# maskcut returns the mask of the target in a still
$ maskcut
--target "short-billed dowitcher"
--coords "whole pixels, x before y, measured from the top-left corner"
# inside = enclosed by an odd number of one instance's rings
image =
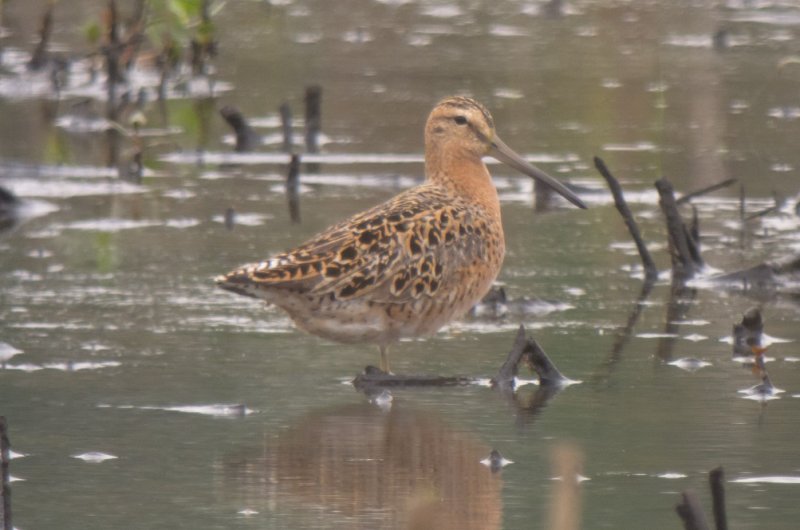
[[[388,371],[387,346],[401,338],[429,335],[465,313],[488,292],[500,269],[505,248],[498,195],[482,158],[487,154],[551,187],[580,208],[587,207],[576,195],[558,181],[524,160],[497,137],[491,115],[481,103],[467,97],[450,97],[441,101],[431,112],[425,127],[425,182],[398,195],[388,201],[334,225],[298,247],[260,262],[245,265],[215,279],[219,287],[236,293],[262,299],[286,311],[298,327],[310,333],[339,342],[378,344],[381,354],[381,369]]]

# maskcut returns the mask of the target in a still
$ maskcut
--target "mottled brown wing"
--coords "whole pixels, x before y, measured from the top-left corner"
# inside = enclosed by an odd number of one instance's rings
[[[325,231],[297,248],[260,263],[234,271],[231,275],[265,287],[284,288],[339,300],[364,297],[377,302],[400,302],[434,294],[449,277],[461,277],[460,271],[485,258],[487,238],[481,236],[488,227],[477,220],[480,216],[467,205],[444,195],[434,187],[423,185],[399,195],[390,201],[355,216]]]

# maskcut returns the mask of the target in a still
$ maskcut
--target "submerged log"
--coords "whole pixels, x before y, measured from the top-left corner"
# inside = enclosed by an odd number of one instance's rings
[[[511,350],[496,376],[491,380],[492,386],[496,388],[513,390],[520,363],[524,361],[537,373],[541,387],[559,388],[569,380],[563,376],[538,343],[531,337],[526,337],[524,326],[520,325]],[[415,375],[398,375],[384,372],[375,366],[367,366],[363,372],[355,377],[352,383],[359,391],[369,387],[425,386],[447,386],[462,385],[474,383],[481,378],[458,376]]]
[[[352,383],[356,389],[361,390],[377,387],[433,386],[453,386],[471,384],[476,380],[472,377],[460,376],[413,375],[398,375],[385,372],[374,366],[371,365],[366,367],[362,373],[356,376]]]

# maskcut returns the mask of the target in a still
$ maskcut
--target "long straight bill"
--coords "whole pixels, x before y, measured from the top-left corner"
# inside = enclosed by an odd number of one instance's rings
[[[578,207],[583,209],[587,208],[586,204],[573,192],[560,182],[543,171],[534,166],[525,160],[504,143],[500,138],[495,135],[491,142],[492,147],[489,154],[498,160],[544,184],[556,191],[569,201]]]

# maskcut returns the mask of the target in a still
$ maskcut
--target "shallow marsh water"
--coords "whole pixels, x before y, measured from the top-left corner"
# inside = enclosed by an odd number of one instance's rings
[[[8,418],[14,450],[27,455],[12,461],[15,525],[19,528],[405,528],[410,515],[433,503],[437,528],[544,528],[553,487],[549,452],[564,441],[584,452],[583,528],[678,528],[678,492],[694,488],[710,513],[706,472],[724,465],[731,528],[796,528],[800,464],[800,376],[797,298],[789,295],[759,299],[701,284],[671,310],[664,230],[652,181],[665,174],[682,193],[734,176],[744,185],[751,214],[798,193],[800,67],[789,60],[800,29],[800,10],[788,4],[733,2],[712,7],[670,2],[572,2],[555,18],[536,2],[308,1],[255,2],[231,0],[217,17],[221,54],[215,61],[217,98],[172,98],[164,120],[155,103],[146,108],[150,128],[164,129],[145,139],[146,174],[141,184],[122,182],[106,166],[109,142],[106,133],[85,132],[86,117],[102,116],[102,102],[79,105],[80,89],[55,107],[43,80],[17,68],[31,48],[41,4],[4,3],[0,105],[0,184],[22,197],[22,222],[0,236],[0,413]],[[283,313],[213,288],[212,276],[290,247],[329,224],[420,181],[423,121],[436,99],[454,92],[467,92],[487,104],[505,141],[551,172],[587,187],[587,212],[566,207],[535,214],[531,183],[501,165],[491,165],[501,195],[508,252],[500,280],[513,300],[525,297],[552,302],[498,318],[466,318],[428,340],[403,342],[391,353],[396,372],[492,376],[503,361],[522,322],[568,377],[580,381],[531,412],[480,386],[395,391],[391,411],[383,412],[345,382],[378,357],[374,347],[333,344],[295,331]],[[748,224],[742,239],[737,186],[696,201],[707,265],[726,272],[799,252],[798,221],[791,208]],[[284,191],[285,156],[277,154],[277,107],[286,100],[301,119],[303,87],[314,82],[323,86],[323,147],[313,166],[303,165],[300,224],[290,224]],[[591,163],[601,155],[622,182],[664,276],[641,306],[641,315],[621,353],[612,351],[641,291],[636,252]],[[755,304],[761,304],[768,334],[778,339],[769,349],[771,378],[785,393],[766,403],[745,399],[739,391],[756,383],[749,369],[731,361],[730,326]],[[225,103],[239,106],[268,142],[254,155],[232,157],[228,131],[216,111]],[[84,47],[75,28],[99,8],[95,2],[59,3],[53,47],[78,54]],[[494,447],[515,462],[494,476],[479,463]],[[711,364],[691,373],[668,363],[688,357]],[[726,28],[728,47],[714,50],[712,34]],[[227,208],[235,210],[234,229],[224,226]],[[520,389],[523,404],[536,392],[528,385]]]

